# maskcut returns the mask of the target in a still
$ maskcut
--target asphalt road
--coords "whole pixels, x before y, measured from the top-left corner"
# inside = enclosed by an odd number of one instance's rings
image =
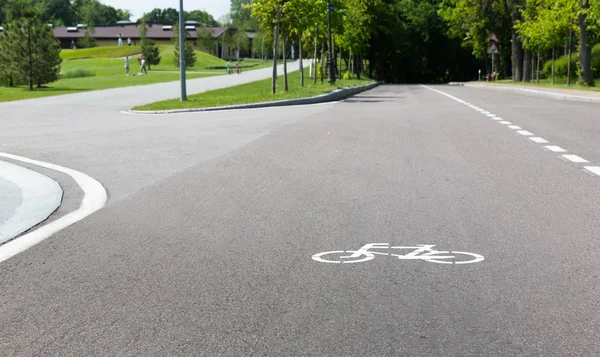
[[[487,110],[512,124],[503,124],[451,98],[419,86],[383,86],[340,103],[318,106],[160,116],[90,115],[50,118],[45,125],[36,117],[29,126],[15,120],[0,137],[13,152],[81,170],[102,182],[111,194],[109,206],[30,249],[0,264],[0,356],[60,355],[343,356],[593,356],[600,354],[600,258],[598,197],[600,178],[583,171],[583,166],[600,164],[598,105],[552,101],[481,89],[433,87]],[[438,264],[423,259],[404,260],[376,254],[373,260],[352,264],[327,264],[310,259],[315,253],[357,249],[368,243],[388,243],[393,246],[436,245],[435,249],[474,253],[486,258],[473,264]],[[507,125],[517,125],[550,142],[538,145]],[[577,154],[591,163],[574,163],[562,158],[563,154]],[[542,149],[549,144],[569,150],[561,154]],[[21,132],[30,140],[17,140]]]

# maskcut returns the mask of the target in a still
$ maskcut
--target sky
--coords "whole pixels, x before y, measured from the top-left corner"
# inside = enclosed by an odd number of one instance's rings
[[[101,0],[104,4],[123,9],[130,10],[134,15],[131,20],[135,20],[140,17],[145,13],[150,11],[155,8],[179,8],[179,0],[129,0],[126,2],[122,0]],[[201,10],[207,11],[217,20],[230,11],[230,0],[184,0],[184,11]]]

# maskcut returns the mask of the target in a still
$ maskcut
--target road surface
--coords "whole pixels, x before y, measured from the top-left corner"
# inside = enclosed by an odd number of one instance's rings
[[[71,112],[65,117],[30,117],[6,122],[0,140],[11,152],[77,169],[102,182],[110,194],[107,207],[0,265],[0,355],[60,355],[347,356],[592,356],[600,354],[600,250],[599,177],[584,168],[600,165],[598,105],[552,101],[487,90],[431,85],[449,96],[420,86],[383,86],[339,103],[314,106],[156,116],[141,116]],[[332,264],[312,259],[315,254],[331,251],[355,251],[369,243],[389,243],[367,250],[365,262]],[[396,247],[436,246],[432,249],[470,253],[447,253],[410,260]],[[318,255],[325,261],[352,261],[351,253]],[[468,264],[441,264],[480,256],[486,259]],[[576,163],[562,155],[575,155],[589,163]],[[54,177],[74,192],[63,176]],[[552,151],[545,146],[559,147],[566,152]]]

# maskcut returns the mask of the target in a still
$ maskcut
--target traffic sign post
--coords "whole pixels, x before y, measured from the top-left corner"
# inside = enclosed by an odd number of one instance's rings
[[[498,46],[500,42],[498,36],[494,33],[492,33],[488,39],[488,43],[490,46],[488,49],[488,54],[491,54],[492,58],[492,74],[494,73],[495,67],[495,55],[500,53]]]

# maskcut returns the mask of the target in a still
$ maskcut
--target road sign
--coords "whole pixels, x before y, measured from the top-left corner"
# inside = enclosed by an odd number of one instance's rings
[[[500,52],[496,44],[494,43],[492,43],[488,50],[487,54],[500,54]]]
[[[492,33],[489,38],[488,41],[488,43],[492,44],[493,43],[498,44],[500,43],[498,38],[496,34],[494,33]]]

